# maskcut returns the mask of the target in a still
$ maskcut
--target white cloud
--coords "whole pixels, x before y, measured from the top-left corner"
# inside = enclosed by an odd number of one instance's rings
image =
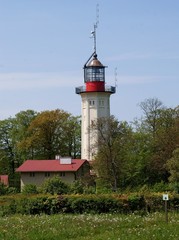
[[[132,76],[122,75],[118,75],[117,79],[117,83],[118,85],[121,84],[131,84],[129,85],[134,84],[145,84],[149,83],[164,82],[174,81],[178,80],[178,78],[173,76],[144,76],[146,75],[142,76]],[[112,75],[109,79],[109,80],[112,79],[112,80],[108,82],[111,82],[114,78]]]
[[[81,85],[83,85],[83,76],[81,76],[81,72],[56,73],[27,73],[23,72],[25,73],[0,73],[0,91],[7,90],[24,90],[29,89],[27,90],[36,89],[44,89],[60,87],[77,87]],[[178,81],[178,78],[173,76],[134,76],[122,75],[118,75],[117,78],[117,84],[142,84],[159,82]],[[109,85],[114,85],[114,76],[108,76],[108,80],[106,84]]]
[[[179,55],[174,55],[170,53],[159,54],[155,53],[139,53],[131,52],[129,53],[125,53],[107,58],[108,61],[116,61],[133,60],[141,60],[156,59],[173,60],[177,60],[179,59]]]
[[[119,76],[119,83],[124,84],[143,84],[150,83],[158,81],[159,81],[163,78],[160,76]]]
[[[124,54],[113,56],[106,59],[109,61],[117,61],[130,60],[143,59],[147,59],[151,58],[152,55],[151,54],[147,54],[131,53],[124,53]]]
[[[12,73],[0,73],[0,90],[5,90],[28,89],[45,88],[54,87],[58,87],[62,86],[63,87],[70,86],[74,86],[78,85],[81,79],[78,72],[72,73],[74,72],[64,73],[44,73],[46,72],[38,73],[33,73],[21,72],[17,73],[16,72]]]

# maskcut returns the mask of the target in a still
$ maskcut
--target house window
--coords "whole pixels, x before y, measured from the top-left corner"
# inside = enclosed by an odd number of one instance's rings
[[[49,172],[45,172],[45,177],[50,177],[50,173]]]
[[[30,177],[35,177],[35,173],[34,172],[30,172]]]
[[[65,172],[60,172],[60,177],[65,177]]]

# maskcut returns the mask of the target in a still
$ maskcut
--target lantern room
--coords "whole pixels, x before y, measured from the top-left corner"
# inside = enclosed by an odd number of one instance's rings
[[[101,81],[105,82],[105,66],[103,66],[99,60],[97,58],[97,54],[94,54],[93,58],[92,59],[89,63],[89,64],[84,66],[84,81],[87,82]]]
[[[86,84],[86,91],[104,91],[105,87],[105,68],[97,58],[97,54],[95,53],[92,57],[91,61],[87,64],[85,64],[84,69],[84,81]]]
[[[105,85],[105,70],[106,66],[105,66],[98,60],[96,52],[94,52],[87,61],[84,66],[84,81],[85,85],[76,88],[76,93],[79,94],[91,92],[104,92],[112,94],[115,93],[115,87]]]

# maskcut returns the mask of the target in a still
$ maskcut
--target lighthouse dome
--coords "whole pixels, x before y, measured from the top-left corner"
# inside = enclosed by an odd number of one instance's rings
[[[87,67],[104,67],[102,63],[97,59],[97,54],[95,54],[90,62],[88,63]]]

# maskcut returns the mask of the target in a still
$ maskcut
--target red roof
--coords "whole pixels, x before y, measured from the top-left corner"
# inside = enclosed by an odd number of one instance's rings
[[[72,160],[71,164],[62,164],[61,165],[60,160],[26,160],[17,170],[16,168],[16,172],[76,172],[86,161],[87,160],[76,159],[72,159]]]
[[[0,175],[0,182],[7,186],[8,186],[9,182],[8,181],[8,175]]]

